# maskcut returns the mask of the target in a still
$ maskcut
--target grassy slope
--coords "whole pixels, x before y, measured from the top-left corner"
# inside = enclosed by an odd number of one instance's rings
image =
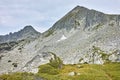
[[[58,74],[54,75],[55,74],[45,73],[41,73],[39,70],[39,73],[35,74],[26,73],[22,74],[24,73],[16,73],[9,75],[2,75],[0,76],[0,80],[35,80],[35,76],[39,77],[37,76],[39,76],[43,78],[45,78],[45,80],[120,80],[120,63],[108,63],[103,65],[89,64],[81,64],[79,68],[78,65],[64,65],[62,69],[56,69],[60,72]],[[71,72],[75,72],[76,74],[75,76],[71,76],[67,75]],[[80,73],[80,75],[77,75],[77,73]]]
[[[58,75],[53,75],[42,73],[40,75],[48,80],[120,80],[120,63],[111,63],[102,65],[90,64],[82,64],[80,68],[76,66],[79,66],[77,65],[65,65]],[[80,75],[71,76],[67,75],[71,72],[80,73]]]

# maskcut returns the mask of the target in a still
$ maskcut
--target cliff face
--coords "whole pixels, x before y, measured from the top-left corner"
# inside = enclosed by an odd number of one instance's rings
[[[99,24],[103,25],[109,23],[107,22],[113,21],[117,22],[117,24],[119,24],[118,22],[120,21],[120,15],[111,15],[105,14],[101,12],[95,10],[91,10],[84,7],[76,6],[78,7],[76,7],[62,18],[57,22],[56,21],[55,25],[53,25],[52,29],[63,29],[67,28],[65,29],[69,30],[73,28],[78,28],[78,27],[82,29],[84,29],[91,26],[98,24]]]
[[[102,64],[106,62],[120,62],[120,15],[115,15],[105,14],[101,12],[93,10],[88,9],[83,7],[77,6],[71,11],[53,25],[50,29],[43,33],[38,38],[31,41],[31,40],[20,41],[18,44],[11,49],[7,51],[6,50],[4,51],[0,54],[2,57],[0,61],[0,65],[4,65],[0,67],[0,73],[11,71],[26,71],[33,72],[37,71],[38,64],[39,65],[47,63],[52,56],[51,52],[55,54],[62,59],[65,64],[87,63],[92,64]],[[11,64],[13,63],[17,63],[18,65],[17,67],[13,67],[15,66]],[[21,32],[26,35],[26,31],[23,33],[25,31]],[[8,62],[10,60],[13,62]],[[31,30],[27,30],[30,31],[31,33]]]

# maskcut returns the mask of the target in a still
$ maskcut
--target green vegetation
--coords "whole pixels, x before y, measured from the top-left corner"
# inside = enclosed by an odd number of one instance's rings
[[[52,59],[51,58],[50,63],[39,66],[39,72],[35,74],[25,72],[23,73],[19,73],[15,72],[17,73],[6,74],[0,75],[0,80],[41,80],[42,77],[42,80],[120,80],[120,63],[107,63],[102,65],[94,64],[77,64],[71,65],[73,64],[63,65],[63,64],[61,60],[55,55],[54,54],[54,59]],[[68,74],[72,72],[76,73],[72,76]],[[61,67],[59,66],[62,65]],[[97,48],[96,49],[97,51]]]
[[[110,54],[108,54],[101,50],[99,47],[93,46],[93,47],[92,51],[93,49],[93,54],[97,53],[100,54],[103,60],[108,60],[108,56],[109,58]]]
[[[52,30],[48,30],[47,34],[45,34],[45,37],[47,37],[53,34],[54,31]]]
[[[97,30],[102,27],[102,23],[101,25],[100,23],[96,25],[93,29],[93,30]]]
[[[39,72],[37,73],[41,74],[44,73],[42,74],[54,75],[59,74],[59,73],[58,69],[55,68],[48,64],[44,65],[41,65],[39,68]]]
[[[61,69],[63,65],[63,61],[53,53],[51,52],[52,55],[54,55],[54,59],[52,58],[50,59],[50,63],[48,63],[49,65],[57,69]]]
[[[120,63],[111,63],[107,64],[100,65],[94,64],[78,64],[83,67],[78,67],[77,63],[76,65],[64,65],[62,69],[58,70],[59,72],[59,74],[55,75],[42,73],[42,74],[40,73],[36,74],[42,77],[47,80],[120,80]],[[67,75],[71,72],[75,72],[76,74],[76,75],[72,76]],[[76,73],[80,73],[80,75],[77,75],[78,74]]]
[[[76,30],[77,26],[80,26],[80,24],[79,20],[75,20],[75,28]]]
[[[0,80],[35,80],[34,77],[35,77],[34,74],[25,72],[23,73],[19,73],[15,72],[17,73],[5,74],[4,74],[0,76]]]
[[[53,53],[49,52],[54,55],[54,59],[52,58],[50,59],[50,63],[49,63],[45,65],[41,65],[39,68],[39,72],[37,73],[43,73],[52,75],[56,75],[59,74],[59,69],[61,69],[63,65],[63,64],[62,60]]]
[[[16,67],[18,66],[17,63],[12,63],[13,66]]]

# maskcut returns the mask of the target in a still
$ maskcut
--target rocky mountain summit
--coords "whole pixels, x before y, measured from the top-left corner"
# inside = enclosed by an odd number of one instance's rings
[[[52,42],[53,42],[54,46],[51,47],[53,47],[52,50],[53,51],[63,59],[65,63],[85,63],[83,62],[91,63],[103,64],[106,60],[104,60],[100,57],[104,57],[103,56],[108,60],[109,57],[112,61],[119,61],[119,58],[114,56],[115,54],[118,55],[119,55],[119,43],[120,45],[119,38],[119,34],[120,19],[120,15],[115,15],[105,14],[101,12],[95,10],[91,10],[80,6],[78,6],[76,7],[62,18],[57,22],[53,25],[53,27],[48,30],[48,31],[43,34],[46,34],[48,37],[48,34],[53,34],[47,38],[52,37]],[[62,39],[61,43],[59,40],[63,37],[61,36],[65,36],[67,38],[63,41]],[[108,58],[107,55],[107,54],[111,54]],[[113,52],[114,54],[113,56],[112,54]],[[53,40],[54,40],[55,40],[54,43]],[[94,55],[95,57],[92,56]]]
[[[4,35],[0,36],[0,43],[3,43],[8,42],[21,40],[25,39],[36,38],[41,34],[35,30],[32,26],[28,25],[29,26],[25,26],[23,30],[22,28],[20,31],[12,33],[7,34],[9,35]]]
[[[35,74],[38,70],[38,66],[49,62],[50,59],[53,58],[53,53],[62,59],[64,64],[74,64],[81,63],[98,64],[102,64],[106,62],[120,62],[120,15],[116,15],[106,14],[95,10],[84,8],[86,7],[77,6],[62,18],[53,25],[50,29],[43,33],[37,38],[34,38],[34,40],[25,40],[21,41],[15,46],[11,49],[0,52],[0,73],[10,72],[23,71],[34,72]],[[26,27],[22,30],[18,32],[20,33],[14,33],[10,35],[6,35],[5,39],[4,36],[0,38],[1,42],[5,42],[9,40],[11,41],[17,39],[17,40],[30,37],[33,35],[32,37],[34,37],[39,34],[39,33],[35,31],[35,33],[37,34],[32,34],[34,31],[31,27]],[[8,39],[8,36],[12,36],[14,37]],[[18,36],[16,38],[16,35],[20,35]]]

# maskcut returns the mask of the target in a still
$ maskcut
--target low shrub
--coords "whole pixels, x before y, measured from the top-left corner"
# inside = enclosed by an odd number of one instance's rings
[[[16,63],[12,63],[13,66],[16,67],[19,65]]]
[[[63,65],[63,61],[53,53],[50,53],[54,55],[54,59],[52,58],[50,59],[50,63],[43,65],[42,64],[39,68],[39,73],[44,73],[48,74],[53,75],[59,74],[59,70],[61,69]]]
[[[39,68],[39,72],[37,73],[44,73],[48,74],[53,75],[59,74],[59,70],[57,69],[56,69],[50,65],[48,64],[44,64],[46,65],[41,65]]]
[[[10,60],[8,60],[8,62],[13,62]]]

